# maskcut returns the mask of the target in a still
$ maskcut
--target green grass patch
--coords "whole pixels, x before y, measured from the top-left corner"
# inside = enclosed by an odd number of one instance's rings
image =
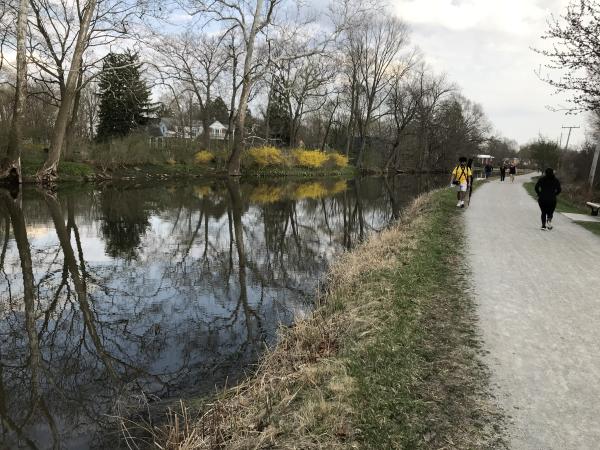
[[[375,287],[382,279],[393,279],[392,292],[371,291],[371,295],[392,295],[390,319],[382,323],[377,338],[365,348],[358,347],[348,353],[352,375],[358,382],[358,389],[353,399],[355,410],[360,412],[357,424],[362,448],[438,448],[449,442],[454,442],[453,448],[470,448],[480,439],[491,440],[490,428],[498,424],[484,409],[473,393],[482,391],[486,375],[477,361],[478,339],[475,330],[473,313],[474,309],[466,278],[464,236],[460,214],[454,206],[454,191],[445,190],[434,195],[425,231],[421,233],[416,253],[408,264],[400,264],[390,271],[377,273],[367,284]]]
[[[89,177],[95,174],[94,168],[87,164],[83,163],[74,162],[70,162],[64,161],[59,164],[58,170],[62,177]]]
[[[575,222],[577,223],[581,226],[587,229],[595,234],[600,235],[600,223],[596,222]]]

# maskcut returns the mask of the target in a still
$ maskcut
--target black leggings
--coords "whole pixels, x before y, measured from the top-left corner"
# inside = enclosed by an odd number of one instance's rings
[[[552,220],[554,211],[556,207],[556,200],[552,201],[543,201],[539,200],[538,202],[541,212],[541,216],[542,226],[546,227],[546,222]]]

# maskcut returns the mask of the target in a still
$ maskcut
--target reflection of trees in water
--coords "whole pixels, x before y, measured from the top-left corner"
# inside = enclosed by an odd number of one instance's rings
[[[145,199],[134,190],[123,191],[119,189],[110,189],[103,192],[100,203],[103,219],[101,228],[106,244],[106,253],[110,256],[114,257],[135,258],[137,251],[140,246],[142,237],[150,225],[149,218],[148,199]]]
[[[281,197],[263,202],[248,201],[256,187],[232,181],[203,187],[179,186],[125,190],[52,195],[27,193],[23,205],[3,196],[0,223],[0,371],[0,415],[6,442],[43,442],[93,439],[89,429],[131,395],[142,391],[164,397],[207,390],[228,378],[233,382],[264,348],[264,342],[273,343],[279,323],[290,324],[298,310],[302,310],[333,255],[385,226],[401,205],[420,187],[412,181],[405,185],[365,179],[347,184],[347,189],[323,197],[318,188],[282,188],[280,192],[310,192],[314,198]],[[25,222],[37,229],[29,237]],[[107,230],[109,221],[124,223]],[[107,256],[95,253],[103,248]],[[400,192],[408,186],[410,194]]]

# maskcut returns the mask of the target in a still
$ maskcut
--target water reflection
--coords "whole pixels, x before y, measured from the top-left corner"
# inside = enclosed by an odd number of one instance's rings
[[[16,195],[0,190],[0,430],[5,448],[102,448],[118,432],[113,416],[129,412],[141,397],[151,400],[207,391],[237,379],[275,339],[278,326],[291,324],[297,316],[310,309],[310,299],[319,279],[336,254],[386,226],[414,196],[438,184],[436,180],[411,176],[388,179],[337,180],[262,184],[231,181],[208,184],[127,185],[73,188],[53,193],[30,189]]]

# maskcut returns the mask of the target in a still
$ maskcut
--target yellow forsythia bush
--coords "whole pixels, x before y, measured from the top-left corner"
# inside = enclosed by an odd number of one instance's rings
[[[215,156],[210,152],[205,150],[204,150],[197,152],[194,156],[194,158],[195,162],[201,164],[205,164],[210,162],[214,160]]]
[[[285,161],[284,157],[281,151],[277,148],[270,146],[262,146],[260,147],[255,147],[250,149],[248,153],[253,162],[262,167],[271,166],[283,165]]]
[[[296,149],[292,153],[296,162],[299,166],[311,168],[317,168],[322,167],[324,163],[328,160],[329,156],[325,153],[318,150],[305,150]]]
[[[329,155],[329,162],[333,165],[337,167],[343,168],[348,166],[349,161],[347,156],[337,153],[333,153]]]

